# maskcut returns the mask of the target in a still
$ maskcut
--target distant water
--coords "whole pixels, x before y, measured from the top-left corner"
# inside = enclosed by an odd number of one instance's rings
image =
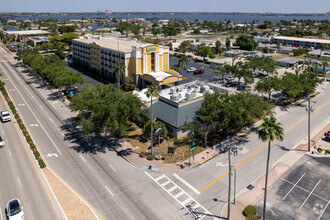
[[[196,19],[210,21],[224,21],[229,20],[233,22],[251,22],[254,20],[259,22],[257,23],[262,23],[266,20],[270,20],[274,22],[277,22],[281,20],[287,20],[291,21],[295,19],[298,20],[314,20],[318,21],[323,20],[329,20],[330,16],[283,16],[251,15],[228,15],[206,14],[176,14],[178,15],[162,14],[161,13],[156,15],[152,14],[123,14],[107,15],[103,14],[83,15],[85,16],[79,15],[75,15],[69,16],[65,15],[61,16],[60,15],[56,16],[24,16],[12,17],[10,18],[18,20],[33,19],[37,19],[41,18],[46,19],[71,19],[92,18],[148,18],[169,19],[167,20],[182,19],[186,19],[191,21],[195,21]]]
[[[19,31],[20,29],[15,28],[11,27],[7,27],[6,25],[8,31]],[[0,25],[0,28],[4,27],[2,26],[4,25]]]

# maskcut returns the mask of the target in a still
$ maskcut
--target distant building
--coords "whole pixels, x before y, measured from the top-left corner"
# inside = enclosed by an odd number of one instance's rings
[[[28,42],[32,42],[34,46],[44,44],[42,43],[47,43],[48,41],[48,37],[35,37],[31,38],[28,38]]]
[[[105,14],[111,15],[112,14],[112,10],[107,9],[106,11],[105,9]]]
[[[173,70],[169,69],[169,48],[159,45],[147,44],[136,41],[112,38],[106,38],[99,36],[86,36],[82,39],[73,39],[73,61],[77,64],[92,70],[94,72],[108,78],[113,78],[115,74],[110,71],[110,69],[115,66],[117,62],[123,62],[125,65],[125,77],[132,77],[138,87],[145,88],[147,84],[155,84],[162,87],[171,86],[177,82],[182,80],[183,78],[180,74]]]
[[[47,31],[39,30],[27,30],[25,31],[4,31],[5,35],[13,37],[15,41],[20,41],[27,37],[45,36],[47,36],[51,34]]]
[[[230,57],[237,56],[246,56],[250,54],[250,51],[236,49],[234,50],[225,51],[224,53],[224,56]]]
[[[330,51],[322,51],[319,49],[317,50],[315,50],[308,52],[308,57],[309,57],[322,60],[329,61],[330,61]]]
[[[303,62],[303,60],[295,58],[289,57],[285,57],[287,58],[283,58],[276,61],[276,64],[283,67],[294,67]]]
[[[279,43],[283,45],[290,45],[294,47],[305,47],[319,49],[321,44],[323,44],[325,47],[330,49],[330,40],[318,39],[303,38],[291,37],[277,36],[279,37],[273,37],[273,38],[272,42],[276,44],[277,43]]]

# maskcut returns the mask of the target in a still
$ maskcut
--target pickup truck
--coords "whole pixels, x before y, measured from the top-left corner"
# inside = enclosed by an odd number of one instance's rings
[[[194,71],[194,75],[200,74],[204,73],[204,70],[202,69],[198,69],[200,70],[196,70]]]
[[[10,115],[8,111],[2,111],[0,114],[1,121],[4,122],[11,121],[11,119]]]

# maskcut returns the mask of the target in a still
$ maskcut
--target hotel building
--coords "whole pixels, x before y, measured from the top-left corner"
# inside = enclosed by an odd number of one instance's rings
[[[155,84],[163,87],[166,85],[173,86],[175,83],[184,79],[180,74],[173,70],[169,69],[169,48],[159,45],[147,44],[136,41],[130,41],[123,39],[96,37],[86,37],[83,39],[73,39],[73,60],[76,64],[89,69],[102,76],[110,79],[116,76],[111,72],[111,68],[115,66],[117,62],[121,62],[125,64],[125,77],[132,77],[135,83],[138,87],[143,88],[148,84]]]

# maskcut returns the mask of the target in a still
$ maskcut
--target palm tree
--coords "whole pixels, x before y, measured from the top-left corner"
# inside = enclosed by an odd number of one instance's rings
[[[151,100],[151,112],[150,116],[151,128],[151,139],[150,137],[151,145],[151,155],[153,155],[153,99],[151,98],[156,97],[160,96],[159,95],[159,90],[157,86],[158,85],[153,84],[148,86],[147,85],[147,90],[145,94],[146,94],[149,99],[150,96]]]
[[[322,63],[323,71],[323,77],[325,77],[325,70],[328,66],[329,68],[329,63],[327,61],[323,61]]]
[[[266,203],[267,191],[268,173],[270,156],[270,152],[271,142],[277,139],[281,141],[283,140],[283,128],[281,127],[281,123],[277,122],[275,117],[271,116],[270,118],[265,118],[260,126],[258,137],[263,141],[268,141],[268,148],[267,161],[266,168],[265,187],[264,198],[263,215],[263,219],[265,219],[266,214]]]
[[[185,65],[189,66],[190,59],[191,58],[183,54],[182,54],[178,56],[180,57],[179,58],[178,65],[181,67]]]
[[[115,66],[110,69],[110,73],[111,72],[116,74],[116,77],[118,81],[118,88],[120,88],[120,78],[125,76],[125,64],[122,62],[117,62]]]

